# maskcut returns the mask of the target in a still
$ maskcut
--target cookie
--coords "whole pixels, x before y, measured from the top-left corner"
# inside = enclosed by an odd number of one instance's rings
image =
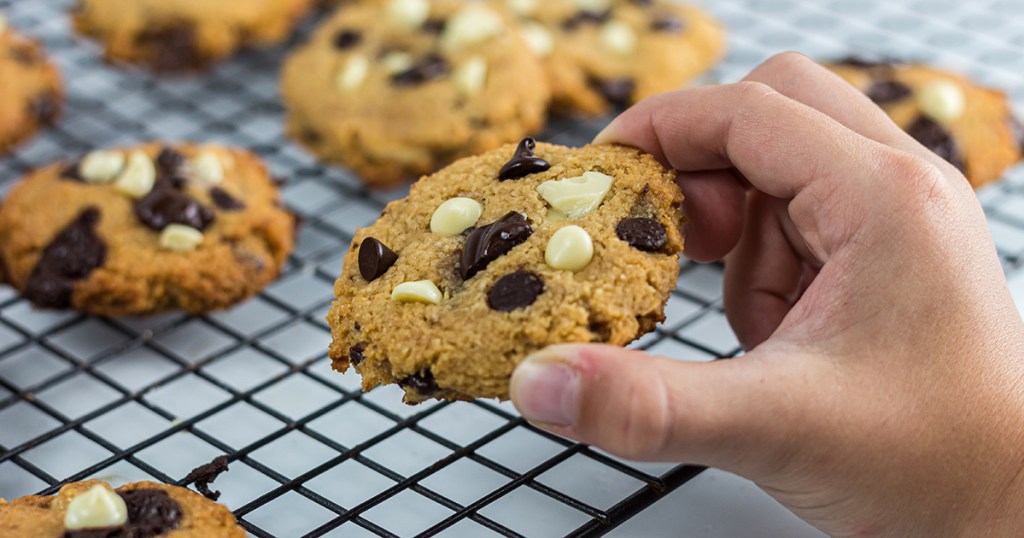
[[[105,483],[95,480],[66,484],[55,496],[28,496],[8,502],[0,498],[0,536],[7,538],[96,538],[173,536],[177,538],[242,538],[247,535],[227,508],[185,488],[150,482],[133,483],[114,489]]]
[[[397,382],[404,390],[407,404],[430,399],[508,398],[508,380],[516,365],[530,353],[554,343],[591,342],[625,345],[664,320],[663,307],[676,283],[683,240],[679,230],[682,197],[671,172],[639,150],[616,146],[563,147],[526,141],[462,160],[414,184],[408,197],[388,205],[378,222],[359,231],[344,258],[343,271],[335,285],[336,298],[328,317],[333,339],[329,352],[335,369],[344,372],[352,365],[362,376],[364,390]]]
[[[965,77],[925,65],[853,58],[826,65],[867,95],[887,112],[894,122],[920,142],[963,172],[976,189],[1000,178],[1007,169],[1024,158],[1024,141],[1019,124],[1013,116],[1007,96],[1000,91],[979,86]]]
[[[282,90],[288,113],[288,132],[322,159],[352,167],[370,187],[389,186],[433,171],[460,157],[487,151],[543,128],[550,93],[540,60],[525,51],[526,45],[513,21],[504,13],[501,4],[455,0],[365,0],[346,3],[316,31],[309,42],[288,58],[283,70]]]
[[[553,94],[553,107],[557,112],[586,116],[601,115],[630,105],[648,96],[677,89],[709,70],[723,55],[725,45],[722,27],[700,9],[664,0],[505,0],[510,10],[522,20],[524,33],[533,51],[544,59]]]
[[[85,312],[111,316],[147,314],[176,308],[198,313],[224,308],[248,298],[276,278],[294,243],[294,217],[279,205],[279,193],[260,160],[252,153],[223,147],[150,143],[139,147],[94,151],[76,162],[54,164],[33,172],[14,188],[0,210],[0,257],[10,283],[35,305],[45,308],[72,308]]]
[[[270,45],[284,40],[312,4],[312,0],[80,0],[73,14],[74,25],[79,32],[102,41],[107,59],[146,65],[159,72],[199,71],[245,47]]]
[[[3,83],[3,90],[0,94],[0,154],[4,154],[17,144],[29,138],[42,128],[54,125],[58,120],[64,105],[65,97],[60,75],[56,66],[49,62],[40,44],[22,36],[8,25],[5,18],[0,13],[0,79]]]

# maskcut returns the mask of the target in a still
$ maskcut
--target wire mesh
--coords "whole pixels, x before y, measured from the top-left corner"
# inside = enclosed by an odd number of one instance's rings
[[[372,223],[386,202],[404,195],[405,189],[371,193],[345,170],[322,165],[285,138],[276,81],[282,56],[311,28],[312,21],[288,45],[243,53],[202,78],[158,79],[140,71],[105,66],[95,45],[71,33],[67,17],[70,0],[0,0],[11,25],[42,40],[63,70],[70,101],[61,124],[0,162],[0,197],[30,168],[100,147],[149,140],[215,141],[251,148],[265,159],[274,174],[289,180],[283,191],[285,202],[304,218],[299,243],[280,280],[254,299],[229,311],[194,318],[177,312],[148,318],[113,319],[33,309],[8,287],[0,287],[0,498],[55,492],[62,483],[95,477],[118,483],[148,479],[179,484],[190,469],[224,453],[232,467],[213,484],[244,527],[254,536],[484,536],[593,536],[605,533],[701,472],[697,467],[629,462],[530,427],[509,404],[490,401],[403,406],[395,386],[361,394],[357,376],[332,373],[325,353],[330,334],[323,319],[344,250],[358,227]],[[723,0],[705,3],[730,29],[732,52],[710,79],[734,81],[773,52],[792,48],[826,59],[868,49],[943,64],[1010,92],[1020,106],[1024,101],[1024,7],[1020,1],[942,1],[892,2],[853,0]],[[668,320],[633,346],[688,361],[733,356],[740,350],[721,310],[721,267],[685,263],[667,308]],[[1024,170],[1019,169],[981,194],[1006,271],[1016,273],[1024,255]],[[578,146],[591,138],[606,122],[555,120],[542,139]]]

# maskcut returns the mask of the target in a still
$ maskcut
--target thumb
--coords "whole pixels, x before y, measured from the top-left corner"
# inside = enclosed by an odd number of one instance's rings
[[[643,352],[596,344],[554,345],[525,359],[518,367],[511,378],[510,394],[517,409],[529,422],[554,433],[599,447],[624,458],[649,461],[675,461],[712,466],[752,476],[777,466],[799,446],[803,422],[798,415],[805,411],[800,402],[808,397],[808,389],[816,386],[807,379],[813,368],[794,367],[793,357],[786,357],[789,368],[779,368],[757,350],[738,359],[696,364],[651,356]]]

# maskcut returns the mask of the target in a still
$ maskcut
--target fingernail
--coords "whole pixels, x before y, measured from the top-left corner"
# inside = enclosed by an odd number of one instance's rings
[[[529,357],[516,368],[511,380],[510,393],[514,403],[521,414],[529,421],[559,426],[567,426],[572,424],[575,418],[579,391],[579,374],[565,358],[547,350]]]
[[[610,123],[595,136],[591,143],[594,144],[604,144],[611,143],[613,139],[613,135],[617,129],[616,130],[617,124],[614,120]]]

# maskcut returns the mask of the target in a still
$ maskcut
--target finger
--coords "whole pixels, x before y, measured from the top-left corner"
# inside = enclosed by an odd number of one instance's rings
[[[731,326],[745,349],[752,349],[766,340],[776,331],[784,319],[803,294],[811,276],[816,273],[817,263],[789,221],[786,201],[752,192],[747,205],[746,223],[742,238],[737,247],[728,257],[725,270],[724,307]]]
[[[685,253],[689,258],[699,262],[710,262],[719,260],[734,248],[739,240],[743,225],[741,217],[747,191],[734,170],[730,170],[681,173],[677,181],[684,195],[684,212],[687,220],[684,226],[684,234],[686,238],[686,248]]]
[[[819,367],[791,357],[788,368],[781,368],[750,353],[743,360],[690,363],[649,356],[645,353],[610,346],[577,344],[553,346],[521,363],[512,377],[510,391],[514,404],[526,419],[551,432],[599,447],[624,458],[646,461],[678,461],[713,466],[754,476],[760,469],[743,468],[755,448],[759,464],[770,466],[790,451],[794,438],[803,436],[800,430],[806,422],[793,415],[801,412],[804,398],[814,398],[814,384],[807,381]]]

